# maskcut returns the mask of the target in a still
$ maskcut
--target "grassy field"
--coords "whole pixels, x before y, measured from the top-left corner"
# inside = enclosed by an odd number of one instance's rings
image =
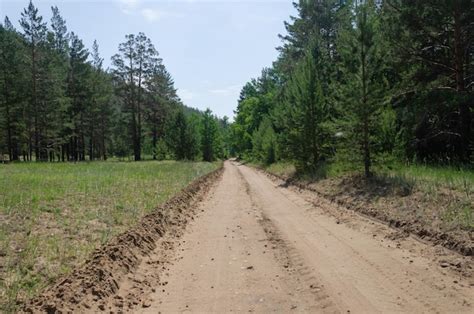
[[[218,163],[156,162],[112,162],[40,164],[32,163],[0,165],[0,312],[13,312],[18,301],[35,295],[39,290],[84,261],[97,246],[136,223],[139,218],[153,209],[198,177],[210,172],[218,167]]]

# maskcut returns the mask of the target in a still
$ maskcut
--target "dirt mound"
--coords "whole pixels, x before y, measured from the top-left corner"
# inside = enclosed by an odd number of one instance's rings
[[[182,229],[193,216],[196,205],[204,196],[214,182],[222,173],[223,169],[221,168],[196,180],[183,190],[158,208],[152,213],[142,218],[136,227],[115,237],[105,245],[97,249],[85,263],[68,275],[58,280],[57,283],[45,290],[42,294],[23,305],[21,311],[29,313],[38,312],[54,313],[59,312],[87,311],[93,307],[104,311],[105,299],[117,293],[121,279],[128,274],[134,271],[139,265],[142,259],[156,249],[158,240],[166,233],[172,233],[179,229]]]
[[[423,193],[412,188],[404,186],[395,186],[382,182],[373,182],[367,187],[365,180],[357,177],[352,177],[339,182],[338,192],[334,194],[325,193],[320,191],[325,197],[349,209],[359,212],[387,223],[392,227],[417,236],[422,239],[458,252],[465,256],[474,256],[474,244],[471,230],[455,227],[447,228],[442,226],[437,213],[440,206],[448,206],[441,200],[423,200]],[[400,205],[400,199],[403,200]]]

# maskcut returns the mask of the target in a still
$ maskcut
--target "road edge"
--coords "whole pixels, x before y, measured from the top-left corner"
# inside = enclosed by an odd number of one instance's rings
[[[280,180],[285,182],[285,186],[290,186],[313,193],[338,206],[351,211],[363,217],[388,226],[393,229],[410,235],[422,243],[434,245],[440,245],[447,249],[463,256],[470,257],[474,256],[474,247],[463,245],[450,238],[448,234],[425,228],[418,226],[411,226],[408,222],[399,220],[386,216],[379,217],[376,212],[368,210],[364,211],[359,208],[355,208],[343,201],[331,196],[326,195],[323,193],[304,184],[293,181],[283,176],[277,175],[257,166],[252,165],[248,165],[267,176],[273,181]]]
[[[53,313],[80,310],[88,311],[91,303],[97,303],[115,294],[119,289],[119,281],[138,268],[142,259],[147,256],[157,248],[156,242],[166,234],[183,228],[187,225],[188,221],[193,219],[197,205],[202,200],[221,177],[224,171],[223,162],[219,168],[196,179],[183,189],[158,207],[151,213],[141,218],[139,222],[132,228],[114,237],[108,242],[95,250],[85,262],[44,290],[40,295],[29,300],[21,305],[20,312],[30,313],[43,312]]]

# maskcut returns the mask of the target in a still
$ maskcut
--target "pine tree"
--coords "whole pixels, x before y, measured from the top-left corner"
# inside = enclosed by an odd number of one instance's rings
[[[113,120],[114,110],[111,103],[113,98],[113,88],[111,78],[102,68],[103,60],[100,56],[98,42],[94,40],[91,56],[92,56],[92,72],[90,80],[92,97],[92,105],[94,109],[90,112],[94,115],[89,118],[96,126],[91,128],[91,133],[95,132],[95,135],[91,135],[90,146],[89,150],[92,151],[94,142],[92,138],[96,139],[95,145],[97,149],[97,156],[107,161],[108,155],[108,146],[107,144],[110,140],[111,125]]]
[[[435,0],[423,1],[390,0],[383,3],[387,18],[385,34],[389,37],[399,59],[398,70],[403,73],[403,81],[396,102],[408,112],[403,118],[407,132],[411,129],[415,130],[413,135],[417,153],[423,159],[446,159],[447,154],[449,160],[458,159],[465,162],[469,161],[473,143],[469,144],[474,137],[472,127],[472,113],[473,101],[472,76],[474,72],[473,55],[474,29],[472,21],[474,20],[474,3],[468,0],[439,1]]]
[[[144,94],[143,89],[146,81],[152,73],[153,69],[162,62],[158,57],[158,53],[149,39],[142,33],[140,33],[136,36],[131,34],[126,36],[126,42],[119,44],[119,54],[112,57],[115,77],[119,81],[122,94],[130,116],[130,130],[132,134],[132,142],[135,160],[140,161],[141,157],[142,135],[143,137],[142,122]]]
[[[190,120],[192,121],[188,121],[182,109],[178,109],[178,110],[172,123],[169,125],[170,129],[167,136],[168,144],[171,148],[174,154],[174,157],[178,160],[193,160],[196,158],[198,151],[198,144],[196,135],[198,131],[195,118]]]
[[[337,42],[336,40],[338,33],[345,21],[344,16],[348,12],[344,10],[346,1],[336,0],[299,0],[293,4],[299,14],[295,17],[292,16],[290,22],[285,22],[285,27],[287,31],[287,35],[279,35],[283,42],[283,46],[279,47],[280,55],[276,65],[285,75],[289,75],[295,68],[297,64],[305,55],[308,44],[316,38],[319,40],[320,44],[321,53],[331,60],[337,58]]]
[[[327,101],[322,89],[322,79],[319,72],[321,66],[320,62],[322,59],[318,45],[315,42],[306,52],[304,59],[300,62],[288,85],[286,92],[286,101],[282,104],[288,107],[283,123],[286,127],[287,137],[287,144],[290,148],[291,157],[296,161],[298,170],[303,171],[315,172],[318,169],[320,161],[326,157],[326,147],[328,139],[328,135],[324,125],[328,118],[329,111]]]
[[[69,46],[68,43],[69,39],[69,35],[67,30],[66,21],[62,17],[57,6],[50,7],[52,11],[51,26],[54,36],[54,40],[53,44],[54,50],[63,56],[67,57],[68,50]]]
[[[152,149],[153,159],[157,160],[158,143],[160,139],[163,139],[165,130],[166,119],[172,109],[172,107],[177,105],[179,101],[172,77],[163,64],[158,64],[153,70],[146,85],[148,93],[146,109],[146,121],[152,137]]]
[[[26,86],[26,81],[24,64],[25,62],[24,56],[25,52],[23,47],[21,38],[14,28],[9,19],[5,17],[4,25],[0,25],[0,117],[0,133],[5,142],[0,144],[4,144],[8,153],[10,162],[18,160],[21,152],[21,144],[24,126],[22,116],[25,99],[24,94],[24,90]]]
[[[47,158],[51,161],[56,159],[61,160],[64,155],[64,145],[69,141],[67,130],[70,101],[66,94],[68,71],[68,60],[69,44],[67,40],[68,36],[66,22],[61,16],[57,7],[52,7],[51,30],[48,30],[45,43],[41,49],[43,58],[39,62],[42,78],[38,83],[38,90],[43,100],[44,117],[41,121],[41,129],[43,130],[42,143],[43,150],[45,155],[43,159]]]
[[[217,123],[210,109],[208,109],[203,113],[201,125],[201,148],[203,156],[204,161],[210,162],[214,161],[217,157],[217,152],[219,148],[218,141],[218,130]]]
[[[265,117],[261,123],[259,128],[254,133],[252,137],[253,147],[253,154],[256,159],[268,165],[276,162],[277,158],[276,154],[277,150],[277,142],[276,135],[273,128],[272,123],[269,117]]]
[[[71,106],[69,112],[71,124],[71,134],[68,149],[69,160],[80,161],[85,160],[86,152],[86,129],[88,125],[87,121],[90,104],[90,91],[89,86],[90,70],[89,66],[86,62],[89,54],[82,41],[72,32],[69,39],[71,41],[69,54],[70,70],[68,78],[68,85],[67,92],[71,102]]]
[[[30,0],[28,7],[21,14],[20,24],[23,28],[25,40],[29,46],[30,54],[29,64],[30,68],[30,85],[31,87],[29,92],[30,98],[28,110],[26,111],[29,153],[29,159],[32,160],[32,151],[34,147],[36,160],[45,160],[45,155],[43,149],[40,145],[40,141],[42,138],[42,131],[40,126],[41,120],[44,120],[45,111],[43,107],[45,101],[38,96],[38,84],[41,79],[41,75],[44,69],[39,68],[39,62],[41,62],[41,48],[45,45],[46,39],[47,29],[42,17],[38,14],[38,10]]]
[[[343,100],[341,124],[341,130],[344,134],[349,148],[359,147],[361,154],[366,178],[371,176],[371,168],[374,157],[374,136],[377,129],[378,118],[382,110],[388,87],[384,75],[384,59],[382,39],[379,27],[379,17],[373,0],[357,6],[354,10],[353,27],[346,30],[341,37],[341,52],[343,60],[343,68],[344,80],[341,84],[341,88]]]

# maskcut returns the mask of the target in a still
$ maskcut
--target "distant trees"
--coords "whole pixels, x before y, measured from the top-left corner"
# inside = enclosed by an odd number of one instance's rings
[[[252,140],[252,144],[253,148],[252,155],[259,160],[268,165],[274,163],[277,159],[277,141],[276,134],[273,128],[271,120],[267,117],[265,117],[260,124],[259,128],[253,133]]]
[[[119,45],[119,52],[112,57],[112,71],[104,69],[98,43],[94,41],[91,50],[87,49],[81,39],[73,32],[68,31],[65,20],[57,7],[52,7],[52,18],[49,28],[31,1],[22,13],[20,22],[22,33],[16,31],[8,18],[0,26],[0,159],[4,161],[4,154],[12,161],[22,160],[27,161],[79,161],[100,159],[105,160],[112,156],[123,158],[133,154],[134,160],[141,160],[144,153],[149,154],[154,159],[172,158],[192,160],[202,157],[210,161],[224,156],[224,146],[221,141],[221,132],[228,132],[228,124],[224,125],[208,111],[204,113],[185,107],[179,98],[172,77],[163,64],[151,40],[142,33],[126,35],[124,42]]]
[[[46,108],[44,108],[46,101],[40,94],[40,89],[38,85],[45,82],[46,69],[44,61],[42,64],[44,66],[40,68],[40,63],[44,57],[41,50],[45,46],[47,29],[42,17],[38,15],[38,9],[30,2],[28,6],[21,15],[20,23],[24,32],[24,38],[29,50],[29,56],[27,60],[29,67],[29,97],[26,118],[31,121],[27,122],[29,160],[32,158],[32,152],[34,147],[36,160],[44,160],[45,156],[44,141],[46,117]]]
[[[25,57],[23,53],[22,39],[19,34],[15,31],[8,18],[6,16],[4,25],[0,25],[0,122],[0,126],[4,126],[0,130],[2,138],[5,139],[0,145],[4,146],[5,151],[8,153],[9,159],[14,161],[19,160],[21,152],[25,129],[24,119],[24,109],[25,105],[24,92],[26,91],[25,80],[25,73],[23,69],[25,62]]]
[[[173,80],[170,74],[162,64],[158,64],[153,68],[149,79],[146,84],[146,87],[149,93],[146,99],[147,106],[146,123],[148,124],[152,139],[152,151],[153,159],[157,160],[158,146],[159,139],[165,135],[166,128],[165,127],[172,108],[177,106],[180,102],[176,89],[175,89]]]
[[[202,116],[201,139],[201,148],[203,156],[204,161],[210,162],[215,160],[219,155],[219,144],[220,139],[218,137],[218,127],[216,119],[214,118],[210,109],[207,109]]]
[[[473,83],[473,3],[466,0],[442,1],[416,1],[394,0],[379,1],[301,0],[294,3],[298,14],[285,24],[288,34],[280,36],[283,41],[278,58],[270,69],[265,69],[261,76],[245,85],[241,93],[232,130],[232,149],[237,155],[268,163],[277,160],[291,160],[302,172],[317,172],[327,162],[340,161],[361,167],[366,177],[371,175],[373,166],[389,160],[447,163],[472,163],[474,143],[472,115]]]
[[[172,150],[176,159],[181,160],[195,160],[199,153],[199,145],[198,130],[193,120],[189,118],[187,118],[183,110],[178,110],[175,116],[174,120],[170,126],[170,134],[168,138],[169,143]]]
[[[91,92],[89,88],[90,69],[86,61],[89,55],[82,42],[73,32],[71,35],[71,44],[69,52],[69,68],[67,92],[70,101],[69,114],[70,121],[72,122],[69,144],[66,148],[67,155],[69,155],[69,159],[74,161],[85,160],[86,152],[86,129],[92,125],[92,121],[89,120],[90,116],[91,105],[90,101]]]
[[[90,117],[93,122],[89,131],[89,135],[91,139],[89,146],[89,155],[91,160],[95,158],[105,160],[107,160],[110,149],[109,144],[111,140],[113,122],[116,123],[115,116],[114,117],[115,111],[111,105],[114,98],[114,93],[111,76],[102,68],[103,60],[99,54],[99,47],[96,41],[94,41],[92,49],[92,62],[91,81],[92,107],[94,109],[90,111]]]

